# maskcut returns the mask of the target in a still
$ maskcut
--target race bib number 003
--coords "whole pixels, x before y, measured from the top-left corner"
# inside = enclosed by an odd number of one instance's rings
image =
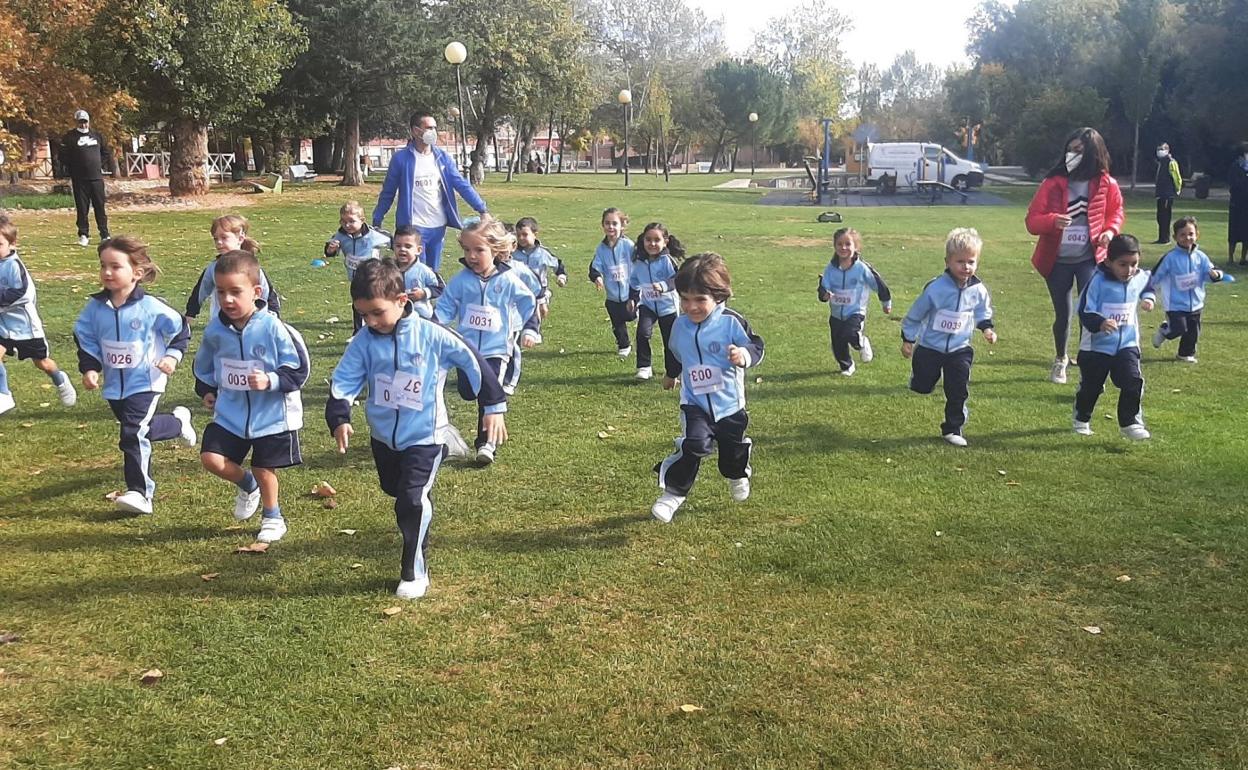
[[[103,340],[102,345],[105,366],[114,369],[132,369],[144,364],[143,343],[139,341],[127,342],[119,342]]]
[[[687,370],[691,391],[696,395],[705,395],[717,392],[724,388],[724,384],[722,372],[719,368],[710,366],[692,366]]]
[[[253,360],[222,359],[221,364],[222,368],[220,386],[224,389],[234,391],[245,391],[250,390],[248,379],[250,374],[261,369],[259,363]]]
[[[948,334],[959,334],[970,328],[972,321],[972,314],[968,312],[957,312],[945,310],[939,310],[932,319],[931,328],[935,331]]]

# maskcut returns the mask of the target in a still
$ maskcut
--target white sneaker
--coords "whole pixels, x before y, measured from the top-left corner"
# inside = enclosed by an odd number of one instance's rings
[[[617,349],[617,355],[621,358],[627,358],[631,354],[632,350],[632,346],[627,346]]]
[[[665,523],[670,523],[675,513],[684,502],[686,498],[683,496],[678,496],[665,491],[663,493],[653,505],[651,511],[653,517]]]
[[[839,374],[843,376],[848,377],[852,376],[856,371],[856,366],[851,360],[850,367],[840,370]]]
[[[945,441],[951,445],[957,447],[963,447],[967,446],[968,442],[962,435],[954,433],[949,433],[942,436]]]
[[[1142,424],[1136,423],[1121,428],[1120,432],[1122,436],[1128,439],[1136,441],[1149,439],[1152,435]]]
[[[85,247],[89,245],[89,237],[85,235],[79,235],[77,242],[80,247]]]
[[[1179,361],[1193,364],[1197,363],[1197,358],[1194,356],[1187,356],[1179,355],[1175,357]]]
[[[870,339],[864,335],[861,338],[860,358],[862,363],[869,363],[873,360],[874,354]]]
[[[128,491],[116,497],[115,502],[116,508],[121,511],[139,514],[151,514],[153,509],[151,501],[136,491]]]
[[[0,415],[15,408],[15,401],[12,395],[7,393],[0,393]]]
[[[233,517],[239,521],[245,521],[252,517],[258,509],[261,501],[261,497],[259,485],[253,492],[247,492],[241,489],[237,492],[235,504],[233,512]]]
[[[181,432],[179,438],[182,444],[187,447],[195,447],[197,440],[197,435],[191,420],[191,415],[189,411],[186,407],[179,406],[174,408],[172,411],[173,416],[178,419],[181,424]]]
[[[446,447],[448,457],[469,457],[473,454],[471,449],[458,430],[452,425],[447,425],[442,430],[442,436],[443,442]]]
[[[494,462],[496,451],[495,444],[487,443],[476,449],[476,458],[477,462],[483,465],[488,465]]]
[[[1160,348],[1162,344],[1166,341],[1166,334],[1168,331],[1168,322],[1162,322],[1152,337],[1152,344],[1154,348]]]
[[[732,500],[740,502],[747,500],[750,494],[750,482],[749,478],[742,478],[738,479],[729,479],[729,488]]]
[[[280,541],[287,531],[287,525],[284,518],[263,518],[257,538],[257,542],[270,543]]]
[[[641,380],[650,380],[653,376],[653,369],[649,366],[638,368],[634,379]]]
[[[65,406],[75,406],[77,398],[77,393],[72,383],[66,375],[65,381],[56,387],[60,401]]]
[[[398,598],[407,599],[418,599],[426,596],[430,583],[428,576],[418,576],[416,580],[408,581],[400,581],[394,595]]]
[[[1087,436],[1093,435],[1093,431],[1090,426],[1090,422],[1079,421],[1078,419],[1074,419],[1072,422],[1074,433]]]
[[[1049,379],[1051,383],[1060,384],[1067,384],[1067,378],[1068,358],[1062,357],[1055,360],[1051,368]]]

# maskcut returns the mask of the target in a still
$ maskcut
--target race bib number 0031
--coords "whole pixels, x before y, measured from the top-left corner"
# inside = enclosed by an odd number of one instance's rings
[[[502,327],[501,316],[497,308],[485,305],[471,304],[466,307],[463,319],[463,325],[466,330],[492,333],[501,331]]]

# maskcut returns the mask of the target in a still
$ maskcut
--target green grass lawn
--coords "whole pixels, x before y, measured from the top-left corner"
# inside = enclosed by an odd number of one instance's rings
[[[867,317],[878,357],[849,379],[836,375],[814,282],[830,256],[832,225],[814,223],[818,209],[756,206],[759,190],[711,190],[728,176],[631,177],[582,173],[489,180],[482,192],[500,217],[537,216],[543,241],[567,262],[573,281],[556,295],[543,346],[526,356],[525,379],[506,416],[512,437],[490,469],[449,465],[437,479],[429,596],[390,617],[400,544],[389,500],[379,492],[358,408],[356,446],[339,457],[321,419],[328,377],[349,332],[347,288],[341,266],[310,268],[348,196],[372,206],[378,189],[304,185],[246,208],[268,272],[285,296],[284,317],[302,330],[313,352],[302,467],[281,474],[290,533],[264,555],[235,554],[255,533],[232,520],[233,487],[201,471],[195,450],[158,447],[156,515],[121,518],[102,497],[122,484],[115,422],[94,392],[66,410],[32,365],[7,361],[18,409],[0,418],[0,626],[22,638],[0,647],[0,767],[10,768],[896,768],[1239,768],[1248,766],[1248,602],[1243,339],[1248,288],[1211,286],[1199,365],[1174,363],[1174,345],[1144,352],[1149,443],[1129,444],[1117,436],[1112,387],[1099,403],[1092,438],[1069,432],[1074,387],[1049,384],[1051,308],[1022,221],[1028,190],[1005,190],[1010,207],[843,209],[846,222],[863,232],[866,254],[893,287],[897,312]],[[669,452],[678,429],[677,396],[632,380],[632,363],[617,359],[601,299],[584,276],[607,205],[631,214],[630,235],[658,218],[693,249],[722,252],[733,270],[737,307],[767,341],[767,359],[749,375],[754,496],[735,505],[712,460],[672,526],[647,515],[657,491],[651,466]],[[978,227],[986,242],[980,274],[994,293],[1000,343],[977,342],[966,450],[939,441],[942,398],[909,394],[897,323],[926,281],[941,271],[943,235],[961,224]],[[95,250],[75,247],[72,214],[19,212],[22,254],[36,279],[55,358],[76,371],[71,325],[96,282]],[[138,213],[112,211],[113,232],[144,236],[165,272],[152,290],[179,308],[211,253],[210,210]],[[1177,213],[1198,213],[1210,256],[1224,260],[1225,206],[1181,201]],[[191,405],[200,428],[207,420],[184,365],[163,403]],[[1152,240],[1152,198],[1131,198],[1127,230]],[[307,493],[321,479],[338,488],[339,507],[327,510]],[[476,410],[452,398],[461,430],[469,429]],[[159,684],[140,684],[149,668],[165,672]],[[1146,339],[1162,314],[1144,315]]]

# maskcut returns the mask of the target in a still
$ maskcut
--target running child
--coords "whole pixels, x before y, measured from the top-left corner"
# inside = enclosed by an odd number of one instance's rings
[[[288,529],[279,504],[279,485],[276,470],[302,464],[298,431],[303,427],[303,409],[300,391],[308,380],[310,368],[308,351],[300,334],[269,311],[263,299],[264,290],[259,263],[251,252],[235,250],[218,257],[213,271],[220,313],[207,324],[193,364],[197,393],[214,416],[202,434],[201,462],[205,470],[239,487],[232,516],[243,522],[264,505],[257,541],[268,543],[279,541]],[[241,467],[250,452],[251,470]]]
[[[1189,363],[1197,363],[1196,353],[1206,292],[1204,283],[1221,281],[1225,273],[1213,266],[1212,261],[1197,245],[1199,234],[1197,219],[1192,216],[1184,216],[1173,224],[1173,234],[1176,247],[1165,254],[1153,270],[1148,288],[1149,292],[1161,289],[1167,319],[1160,324],[1152,339],[1153,347],[1160,348],[1167,339],[1180,339],[1176,359]]]
[[[605,237],[597,247],[589,269],[589,279],[599,291],[605,291],[605,305],[617,346],[617,352],[620,358],[627,358],[632,351],[627,325],[637,318],[635,305],[630,305],[630,278],[634,247],[634,243],[622,234],[629,221],[628,217],[620,209],[612,207],[604,210],[600,223]]]
[[[669,340],[672,326],[677,317],[679,298],[672,282],[685,252],[679,240],[661,222],[651,222],[645,226],[639,239],[641,246],[634,254],[631,271],[629,301],[638,311],[638,324],[636,334],[637,358],[636,380],[649,380],[653,376],[651,346],[650,342],[655,322],[659,325],[664,346],[665,377],[674,378],[680,369],[670,350]]]
[[[538,296],[538,308],[539,324],[537,328],[540,342],[540,323],[548,314],[552,293],[549,287],[550,271],[554,271],[557,286],[566,286],[567,274],[563,262],[542,245],[538,238],[539,224],[534,217],[522,217],[515,225],[517,248],[512,257],[513,262],[520,262],[527,266],[540,280],[541,292]]]
[[[484,414],[483,425],[488,442],[496,447],[507,439],[505,422],[506,400],[495,374],[476,349],[455,332],[421,318],[411,311],[402,275],[392,261],[385,259],[362,264],[350,286],[354,305],[368,328],[353,338],[335,369],[325,415],[340,453],[345,453],[352,438],[351,407],[362,390],[369,389],[365,412],[371,435],[371,446],[382,490],[395,499],[394,509],[403,540],[400,579],[395,596],[412,600],[424,596],[430,586],[426,560],[427,533],[434,513],[431,491],[444,452],[439,437],[437,400],[442,392],[438,384],[450,368],[458,368],[461,391],[477,398]]]
[[[884,314],[890,314],[892,309],[891,294],[886,284],[876,270],[861,257],[861,236],[852,228],[841,228],[834,233],[835,255],[820,278],[818,289],[818,301],[830,303],[829,321],[832,351],[843,376],[852,376],[856,368],[849,349],[859,350],[861,361],[866,364],[873,360],[873,349],[869,339],[863,332],[870,291],[877,292]]]
[[[4,357],[11,352],[16,353],[18,360],[30,359],[33,365],[49,377],[63,406],[73,406],[76,402],[77,394],[69,378],[49,355],[49,348],[36,302],[36,288],[17,251],[18,231],[15,223],[5,214],[0,213],[0,414],[14,409],[15,401],[8,385]]]
[[[654,518],[669,523],[694,485],[702,458],[709,456],[715,442],[719,446],[719,472],[728,479],[731,498],[744,502],[750,494],[750,464],[751,440],[744,435],[749,422],[745,406],[745,369],[762,362],[764,343],[739,313],[726,307],[726,301],[732,296],[730,275],[721,255],[703,252],[684,263],[674,278],[683,314],[674,323],[669,341],[676,363],[675,375],[681,377],[680,400],[682,435],[676,439],[676,451],[655,467],[662,493],[651,509]],[[675,384],[674,376],[663,378],[663,387],[670,390]]]
[[[518,306],[514,303],[510,307],[512,327],[521,331],[512,339],[511,354],[503,373],[502,380],[503,391],[509,396],[515,395],[522,373],[523,350],[532,348],[543,340],[540,331],[542,302],[541,297],[545,292],[539,277],[522,261],[515,259],[518,249],[505,256],[500,256],[499,261],[500,266],[505,264],[535,297],[538,309],[527,319],[520,318]]]
[[[102,290],[90,297],[75,326],[79,366],[85,390],[101,389],[120,425],[120,446],[127,491],[115,498],[117,509],[131,513],[150,514],[156,485],[151,475],[152,443],[177,438],[187,447],[195,446],[196,438],[189,410],[180,406],[167,413],[157,413],[158,403],[172,374],[185,354],[189,339],[189,328],[182,315],[162,301],[145,293],[142,285],[156,278],[160,269],[151,261],[146,245],[133,236],[118,235],[100,243],[98,249]]]
[[[963,447],[968,444],[961,431],[967,419],[966,401],[969,395],[968,387],[974,355],[970,344],[974,330],[979,329],[989,344],[995,344],[997,336],[993,326],[993,312],[988,289],[975,274],[982,249],[982,239],[974,228],[956,228],[948,234],[945,246],[945,272],[928,282],[903,320],[901,352],[904,358],[912,359],[912,373],[909,388],[917,393],[930,394],[943,375],[946,400],[944,421],[940,427],[943,440],[954,446]]]
[[[1106,260],[1102,262],[1080,298],[1078,309],[1081,331],[1078,362],[1081,378],[1076,394],[1073,421],[1074,433],[1092,436],[1091,417],[1108,376],[1120,390],[1117,412],[1121,435],[1131,440],[1145,440],[1152,436],[1143,424],[1141,405],[1144,383],[1140,367],[1139,328],[1137,306],[1149,312],[1154,306],[1154,295],[1150,287],[1150,273],[1139,270],[1140,252],[1138,239],[1128,234],[1118,234],[1110,241]]]
[[[390,237],[378,229],[369,227],[364,221],[364,211],[358,201],[350,200],[340,208],[340,227],[325,244],[324,253],[327,258],[340,254],[343,258],[348,281],[352,280],[355,272],[362,263],[367,260],[381,258],[381,249],[390,247]],[[361,327],[361,318],[353,311],[353,331],[358,332]]]
[[[239,249],[258,257],[261,245],[249,235],[249,221],[236,213],[215,218],[210,229],[216,251],[213,261],[206,266],[188,298],[185,315],[188,319],[198,317],[205,302],[208,303],[208,320],[215,318],[219,309],[214,281],[215,260],[221,255]],[[260,277],[263,293],[261,298],[265,300],[269,313],[280,314],[280,296],[261,268]]]
[[[416,312],[425,319],[433,319],[433,303],[442,294],[445,284],[442,277],[420,259],[423,249],[420,233],[416,227],[411,225],[402,225],[397,228],[392,239],[392,245],[396,264],[403,274],[406,290]]]

